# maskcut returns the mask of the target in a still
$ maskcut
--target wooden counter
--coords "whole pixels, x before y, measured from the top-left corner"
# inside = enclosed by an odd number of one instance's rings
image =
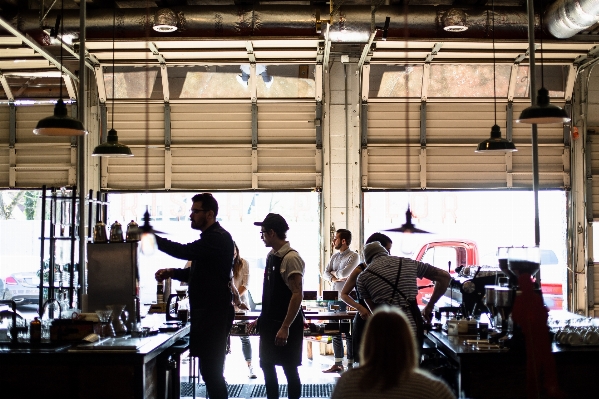
[[[79,398],[84,399],[107,398],[116,399],[120,398],[159,399],[165,398],[169,361],[171,357],[179,357],[171,349],[178,340],[189,333],[189,324],[175,332],[163,333],[135,340],[143,341],[137,350],[109,350],[79,349],[74,345],[41,345],[39,349],[20,346],[14,350],[7,343],[0,352],[0,380],[3,399],[20,398]],[[171,378],[178,381],[178,373]]]
[[[479,351],[465,344],[464,340],[475,338],[471,336],[448,336],[443,332],[433,331],[428,334],[429,338],[437,344],[437,348],[457,371],[457,384],[464,397],[475,399],[526,398],[526,357],[524,351],[510,350],[491,350]],[[556,362],[559,386],[566,394],[566,398],[585,398],[596,397],[598,391],[592,382],[592,377],[599,374],[599,347],[560,347],[553,344],[553,352]]]

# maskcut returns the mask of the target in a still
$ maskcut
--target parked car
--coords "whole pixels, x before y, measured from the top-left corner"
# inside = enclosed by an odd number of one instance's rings
[[[39,283],[39,277],[36,272],[18,272],[10,275],[5,278],[3,283],[6,291],[8,291],[5,295],[8,299],[12,299],[17,305],[34,304],[39,304],[39,291],[38,287]]]

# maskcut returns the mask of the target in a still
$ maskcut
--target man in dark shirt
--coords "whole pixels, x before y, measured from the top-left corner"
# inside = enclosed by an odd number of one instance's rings
[[[199,240],[186,244],[176,243],[160,237],[156,237],[159,250],[179,259],[192,261],[190,269],[160,269],[155,273],[156,280],[161,281],[168,277],[187,282],[190,302],[191,323],[190,344],[190,355],[199,358],[200,372],[206,384],[206,388],[211,399],[228,398],[227,386],[223,375],[227,337],[232,326],[234,311],[229,283],[232,271],[234,247],[232,236],[215,221],[218,211],[218,202],[209,192],[193,196],[190,216],[192,229],[202,231]]]

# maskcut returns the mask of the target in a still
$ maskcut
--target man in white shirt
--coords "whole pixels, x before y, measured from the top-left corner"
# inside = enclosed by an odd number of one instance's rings
[[[339,251],[332,255],[330,261],[325,270],[324,278],[332,283],[332,288],[338,292],[339,298],[345,282],[359,262],[359,257],[357,253],[349,248],[352,239],[352,235],[350,231],[346,229],[338,229],[333,240],[333,247]],[[333,337],[333,347],[335,359],[334,365],[328,369],[322,371],[325,373],[344,372],[343,364],[344,352],[342,337],[341,333]],[[353,353],[353,347],[350,333],[346,333],[347,359],[348,368],[353,367],[354,360]],[[345,303],[339,302],[341,306],[345,307]]]

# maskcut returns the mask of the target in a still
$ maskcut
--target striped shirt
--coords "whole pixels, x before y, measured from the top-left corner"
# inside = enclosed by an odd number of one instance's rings
[[[446,384],[439,379],[422,370],[416,370],[412,373],[397,386],[385,391],[376,390],[362,391],[360,386],[360,382],[365,371],[363,368],[354,368],[342,374],[333,391],[331,399],[421,399],[425,398],[444,399],[455,399],[454,395]]]
[[[393,298],[393,287],[378,276],[368,271],[370,270],[384,277],[393,284],[395,283],[401,260],[401,271],[400,278],[397,285],[399,290],[409,300],[415,300],[418,293],[417,282],[416,278],[422,278],[430,265],[407,258],[402,258],[394,256],[381,255],[374,258],[364,272],[360,273],[358,277],[356,286],[362,299],[368,299],[377,304],[388,304],[401,307],[405,309],[408,304],[405,298],[397,292]],[[414,329],[415,325],[411,312],[405,311]]]

